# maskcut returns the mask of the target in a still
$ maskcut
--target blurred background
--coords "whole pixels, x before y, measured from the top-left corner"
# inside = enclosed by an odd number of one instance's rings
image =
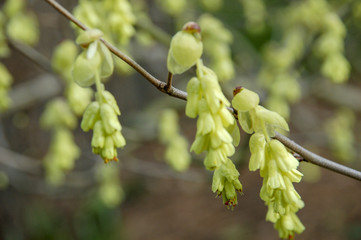
[[[267,208],[259,197],[262,180],[258,172],[249,172],[248,167],[249,154],[247,134],[241,133],[241,142],[232,158],[239,172],[244,191],[233,211],[227,209],[211,190],[212,173],[204,169],[202,155],[191,154],[192,161],[187,170],[180,172],[165,160],[166,145],[159,140],[158,131],[163,109],[174,109],[179,119],[179,132],[190,144],[194,139],[197,121],[184,116],[185,102],[162,93],[152,86],[139,74],[115,58],[116,72],[105,83],[105,88],[114,95],[122,113],[120,119],[127,144],[118,154],[119,162],[112,162],[105,165],[100,157],[92,153],[91,144],[92,132],[82,132],[79,126],[84,103],[90,100],[92,93],[73,91],[66,74],[69,69],[57,67],[54,50],[68,39],[74,40],[78,31],[67,20],[44,1],[36,0],[1,0],[0,31],[0,109],[0,239],[176,239],[278,239],[278,233],[265,218]],[[361,2],[348,0],[337,1],[313,0],[275,1],[253,0],[153,0],[85,0],[79,1],[61,0],[60,3],[90,27],[102,29],[107,39],[134,59],[158,79],[165,81],[167,76],[166,60],[170,39],[188,20],[197,21],[201,27],[204,46],[203,62],[217,73],[225,95],[231,100],[233,87],[242,85],[258,93],[264,106],[278,112],[288,120],[290,127],[290,138],[313,152],[361,171],[361,81]],[[307,230],[295,239],[361,240],[361,184],[356,180],[301,162],[300,170],[304,175],[303,181],[295,186],[306,205],[297,213]],[[72,123],[63,136],[57,129],[47,125],[44,116],[70,119]],[[192,69],[186,73],[174,77],[174,86],[185,91],[187,82],[196,72]],[[51,110],[53,102],[61,102],[59,110]]]

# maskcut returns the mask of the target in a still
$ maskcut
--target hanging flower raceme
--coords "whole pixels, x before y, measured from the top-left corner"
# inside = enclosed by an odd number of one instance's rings
[[[3,6],[3,10],[6,17],[7,24],[6,29],[7,35],[9,38],[28,45],[34,45],[38,43],[39,37],[39,24],[36,15],[32,12],[26,9],[26,0],[7,0]]]
[[[251,157],[249,163],[249,168],[252,172],[260,168],[260,174],[263,178],[263,184],[260,195],[268,207],[268,212],[265,220],[273,222],[275,227],[279,232],[280,238],[292,238],[295,232],[300,234],[304,229],[304,227],[296,215],[296,212],[304,206],[300,196],[293,187],[293,182],[300,182],[302,175],[297,169],[299,163],[280,141],[271,138],[275,136],[275,131],[281,129],[289,131],[286,121],[277,113],[268,110],[259,105],[259,97],[256,93],[244,88],[236,88],[234,92],[235,95],[232,101],[232,105],[238,112],[238,120],[244,131],[252,135],[249,144],[251,153]]]
[[[176,111],[171,109],[164,109],[161,114],[159,124],[159,135],[161,142],[165,144],[166,146],[165,158],[168,163],[174,170],[179,171],[185,171],[188,167],[191,161],[191,157],[189,151],[189,146],[188,142],[179,132],[178,121],[178,117]]]
[[[77,120],[65,99],[57,98],[48,103],[40,119],[41,126],[45,129],[52,130],[52,137],[49,149],[44,159],[44,163],[46,178],[49,182],[56,185],[62,183],[65,177],[65,173],[73,168],[75,161],[80,155],[80,151],[74,140],[74,138],[71,130],[76,127]]]
[[[231,56],[231,50],[230,45],[233,41],[232,34],[222,23],[222,22],[213,16],[209,14],[204,14],[199,18],[199,22],[202,29],[202,40],[204,44],[205,52],[209,55],[211,62],[211,67],[215,72],[220,81],[229,81],[234,77],[235,73],[234,65]]]
[[[112,161],[117,161],[117,148],[123,147],[126,143],[121,131],[122,127],[118,119],[120,112],[119,108],[113,95],[104,89],[104,85],[101,83],[101,79],[109,76],[112,74],[114,67],[110,51],[98,40],[103,34],[98,30],[88,30],[79,35],[76,42],[82,46],[84,50],[77,58],[74,64],[72,73],[75,82],[82,87],[89,87],[95,83],[97,89],[96,100],[89,104],[85,110],[81,124],[81,128],[85,131],[93,130],[92,147],[94,153],[99,155],[103,158],[105,163]]]
[[[197,61],[197,77],[192,78],[187,85],[188,98],[186,108],[186,115],[195,119],[198,115],[196,137],[190,149],[198,154],[206,150],[206,156],[204,160],[204,164],[207,169],[214,171],[212,187],[213,191],[222,196],[224,205],[234,207],[237,203],[237,196],[236,192],[242,192],[242,185],[238,179],[239,174],[232,161],[228,158],[233,155],[235,150],[233,143],[239,142],[239,135],[235,134],[239,130],[232,115],[227,108],[230,104],[221,91],[216,74],[210,69],[204,66],[201,60]],[[233,140],[232,134],[237,137]]]

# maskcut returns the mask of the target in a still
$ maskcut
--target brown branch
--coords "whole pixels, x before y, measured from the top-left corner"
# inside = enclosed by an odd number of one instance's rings
[[[173,74],[170,72],[168,72],[167,84],[166,85],[165,89],[168,93],[170,89],[171,89],[172,85]]]
[[[301,146],[284,136],[278,133],[277,133],[275,137],[277,139],[290,149],[300,155],[306,161],[327,169],[337,172],[341,174],[361,181],[361,172],[336,163],[332,161],[315,154],[305,149]],[[111,52],[120,58],[127,63],[137,71],[147,80],[159,90],[171,96],[185,100],[187,100],[187,93],[171,86],[168,92],[166,88],[167,83],[159,80],[152,75],[143,68],[137,63],[104,39],[100,40],[108,47]],[[55,1],[53,0],[44,0],[56,9],[59,13],[63,15],[82,29],[87,30],[88,28],[78,20],[69,12]],[[229,109],[234,113],[235,113],[235,109]]]
[[[23,44],[9,38],[8,37],[7,41],[10,47],[11,47],[18,52],[36,64],[44,70],[48,72],[52,72],[52,67],[48,59],[43,55],[36,50],[29,46],[25,44]]]

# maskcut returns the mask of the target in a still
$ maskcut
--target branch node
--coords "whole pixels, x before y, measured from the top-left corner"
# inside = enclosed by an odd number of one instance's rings
[[[170,72],[168,72],[167,83],[165,87],[165,91],[169,94],[170,92],[171,87],[172,89],[172,84],[173,74]]]

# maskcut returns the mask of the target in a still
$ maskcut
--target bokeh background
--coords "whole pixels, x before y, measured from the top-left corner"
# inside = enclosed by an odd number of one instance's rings
[[[164,160],[165,146],[157,139],[159,116],[163,109],[172,108],[178,112],[181,132],[191,143],[195,135],[196,121],[184,115],[185,102],[161,93],[137,73],[124,70],[114,75],[105,83],[106,89],[114,94],[122,113],[120,120],[127,143],[124,149],[118,151],[119,162],[104,165],[103,160],[91,152],[91,133],[85,133],[78,127],[73,131],[75,142],[81,150],[81,155],[75,162],[74,168],[66,173],[62,182],[55,185],[48,181],[43,162],[51,144],[51,131],[42,129],[39,123],[47,103],[56,97],[63,96],[66,83],[51,69],[51,61],[55,47],[66,39],[75,39],[75,32],[67,20],[44,1],[28,0],[26,10],[34,13],[38,21],[39,41],[31,46],[6,37],[11,54],[1,60],[11,74],[14,80],[9,92],[12,103],[7,110],[1,112],[0,133],[0,239],[7,239],[255,239],[279,239],[271,223],[264,221],[267,210],[259,196],[262,180],[258,172],[249,172],[248,167],[249,152],[248,145],[249,136],[241,132],[241,142],[232,158],[240,172],[240,179],[244,188],[244,194],[238,198],[238,205],[232,210],[227,209],[211,190],[212,175],[203,167],[202,156],[192,155],[192,164],[186,172],[175,172]],[[235,86],[246,86],[260,94],[262,104],[281,112],[289,119],[291,139],[316,153],[356,169],[361,169],[361,113],[361,5],[359,1],[344,0],[340,1],[254,1],[240,0],[218,1],[155,1],[129,0],[136,20],[131,24],[135,30],[127,44],[118,44],[147,70],[162,81],[167,77],[166,59],[170,37],[188,20],[197,20],[204,13],[210,14],[224,25],[207,22],[210,38],[218,33],[221,47],[205,51],[204,63],[220,68],[218,74],[223,76],[222,87],[226,96],[230,97]],[[307,229],[295,239],[361,240],[361,184],[356,180],[301,162],[300,167],[305,179],[295,186],[306,205],[297,213]],[[182,75],[174,77],[175,87],[185,90],[187,81],[195,74],[193,69]],[[326,61],[331,57],[326,52],[336,52],[341,57],[328,67],[324,67]],[[59,2],[70,11],[77,5],[77,1],[64,0]],[[319,39],[328,34],[332,35],[330,42],[322,43]],[[102,19],[101,24],[107,26],[109,19]],[[216,62],[217,58],[224,64],[219,67]],[[332,14],[330,24],[326,19]]]

